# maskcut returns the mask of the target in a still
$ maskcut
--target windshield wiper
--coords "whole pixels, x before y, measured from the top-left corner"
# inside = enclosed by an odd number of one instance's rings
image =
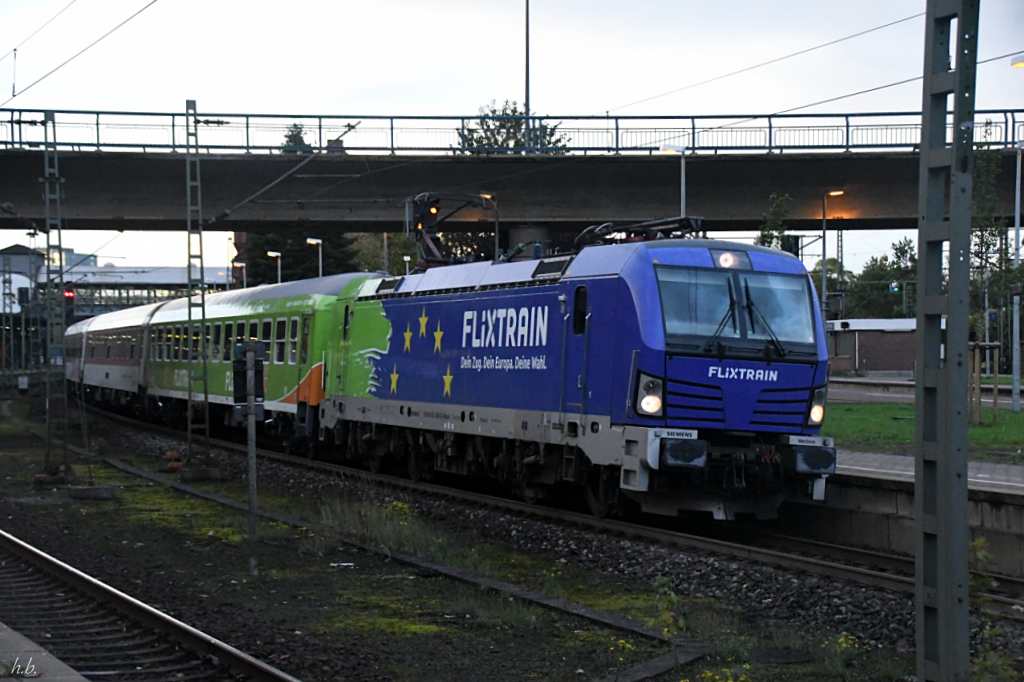
[[[704,352],[708,352],[717,347],[720,353],[722,350],[722,345],[719,341],[728,321],[732,320],[735,329],[735,315],[736,299],[733,291],[732,278],[727,280],[729,296],[729,305],[723,316],[717,326],[715,331],[705,344],[703,348]]]
[[[754,325],[753,315],[756,313],[770,338],[770,342],[774,347],[779,357],[784,357],[788,354],[786,349],[777,336],[764,315],[756,305],[751,296],[749,286],[749,281],[744,279],[744,292],[746,300],[746,305],[750,319],[752,329]],[[766,345],[766,351],[770,347]]]

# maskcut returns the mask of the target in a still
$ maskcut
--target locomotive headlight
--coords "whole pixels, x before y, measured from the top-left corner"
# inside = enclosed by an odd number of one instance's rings
[[[825,406],[827,390],[824,386],[815,390],[808,416],[808,425],[815,426],[821,425],[824,419],[825,413]]]
[[[638,413],[645,416],[661,416],[663,405],[663,383],[661,379],[657,378],[642,373],[639,375],[637,401],[636,402]]]

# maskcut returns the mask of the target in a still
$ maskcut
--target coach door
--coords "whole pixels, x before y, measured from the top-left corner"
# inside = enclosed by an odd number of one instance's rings
[[[566,413],[576,413],[581,415],[586,412],[587,380],[587,357],[590,321],[590,311],[587,286],[579,285],[573,291],[571,304],[565,325],[565,343],[563,349],[564,360],[563,364],[564,372],[563,391],[564,395],[562,411]]]

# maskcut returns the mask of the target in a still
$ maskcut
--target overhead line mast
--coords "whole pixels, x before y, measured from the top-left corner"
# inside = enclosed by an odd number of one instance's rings
[[[207,364],[209,333],[206,320],[206,289],[203,248],[202,192],[197,128],[199,124],[195,100],[186,100],[186,178],[187,276],[187,317],[188,323],[185,340],[188,361],[186,462],[191,463],[194,450],[194,431],[202,430],[204,447],[208,447],[210,438],[208,369]],[[201,387],[202,401],[195,398],[197,384]]]
[[[969,599],[967,493],[967,404],[971,203],[974,165],[973,144],[979,0],[928,0],[923,75],[922,133],[920,142],[917,319],[917,352],[914,516],[915,520],[915,594],[917,678],[923,682],[966,682],[969,668]],[[952,98],[952,146],[946,142],[949,99]],[[948,248],[948,280],[943,272]]]

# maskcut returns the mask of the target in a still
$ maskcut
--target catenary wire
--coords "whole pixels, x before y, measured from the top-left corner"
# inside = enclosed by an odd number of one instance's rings
[[[762,118],[787,114],[813,107],[883,90],[921,80],[923,76],[920,75],[845,94],[832,97],[777,111],[763,116],[752,116],[702,130],[703,132],[730,127]],[[1010,52],[977,61],[978,66],[1006,58],[1022,51],[1018,49]],[[651,144],[659,144],[680,138],[691,133],[687,132],[678,133],[668,137],[654,140]]]
[[[4,106],[13,100],[58,71],[65,66],[105,39],[148,9],[150,7],[158,2],[158,0],[150,0],[149,2],[87,45],[70,57],[25,87],[18,91],[0,105],[0,107]]]
[[[616,111],[651,101],[751,71],[837,44],[924,16],[924,11],[915,14],[819,44],[722,74],[628,103],[611,108],[608,112]]]
[[[7,52],[0,57],[0,62],[3,61],[28,42],[74,4],[78,0],[70,0],[65,6],[36,29],[20,42]]]

